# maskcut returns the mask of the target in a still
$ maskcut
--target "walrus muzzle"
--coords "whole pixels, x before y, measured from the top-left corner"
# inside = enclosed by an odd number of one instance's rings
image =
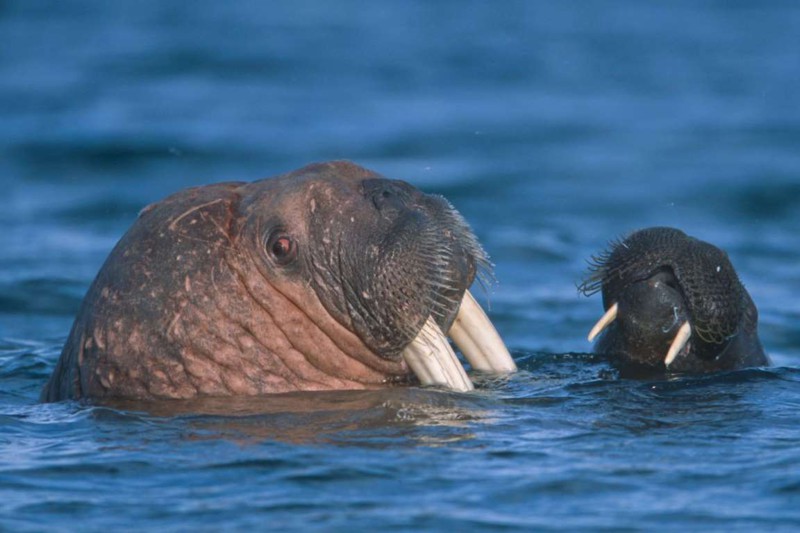
[[[516,367],[495,329],[467,289],[477,275],[489,273],[490,264],[485,253],[465,221],[449,202],[439,196],[423,194],[405,182],[382,179],[367,179],[361,182],[361,194],[374,206],[372,222],[356,224],[324,212],[326,208],[316,207],[319,214],[332,223],[314,226],[315,241],[323,248],[312,256],[316,259],[310,265],[316,290],[331,313],[350,326],[377,353],[389,358],[400,353],[420,382],[426,385],[438,385],[462,391],[472,389],[472,385],[442,332],[447,332],[474,368],[482,371],[503,373],[514,371]]]
[[[412,374],[422,385],[435,385],[466,392],[473,385],[446,338],[447,333],[477,371],[505,373],[517,368],[499,336],[468,290],[476,277],[489,274],[489,260],[465,221],[443,197],[425,194],[403,181],[390,180],[347,161],[310,165],[289,174],[250,183],[224,183],[184,190],[144,209],[138,219],[115,247],[87,293],[55,370],[42,395],[46,401],[68,398],[119,399],[190,398],[201,396],[251,395],[291,391],[371,388],[406,382]]]

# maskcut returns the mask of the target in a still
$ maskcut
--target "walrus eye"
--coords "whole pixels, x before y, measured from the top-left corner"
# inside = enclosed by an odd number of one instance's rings
[[[283,265],[287,264],[295,259],[297,252],[297,247],[295,241],[288,235],[282,231],[275,231],[267,241],[266,248],[268,252],[278,264]]]

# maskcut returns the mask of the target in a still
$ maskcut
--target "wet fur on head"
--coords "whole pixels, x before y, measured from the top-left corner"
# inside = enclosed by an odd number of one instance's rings
[[[757,334],[758,313],[755,305],[739,279],[725,252],[710,244],[691,237],[674,228],[655,227],[637,231],[624,238],[612,242],[605,251],[591,258],[588,274],[579,288],[586,296],[602,291],[605,314],[590,331],[590,339],[597,338],[593,351],[609,356],[610,362],[627,377],[647,376],[653,372],[686,373],[704,373],[771,364]]]
[[[669,271],[678,282],[676,289],[682,294],[690,312],[694,331],[701,340],[709,344],[721,344],[737,333],[745,313],[755,313],[755,309],[725,252],[710,244],[691,237],[674,228],[655,227],[637,231],[622,239],[612,241],[605,251],[591,258],[588,275],[579,287],[579,291],[588,296],[602,291],[606,309],[613,304],[618,294],[631,284],[647,279],[661,271]]]

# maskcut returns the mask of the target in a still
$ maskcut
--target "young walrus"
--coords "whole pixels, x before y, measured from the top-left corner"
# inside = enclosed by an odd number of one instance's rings
[[[587,296],[602,291],[605,313],[589,333],[589,342],[598,337],[594,352],[607,355],[616,366],[628,370],[652,370],[676,373],[702,373],[770,364],[757,334],[757,309],[738,277],[725,252],[710,244],[688,236],[680,230],[664,227],[654,227],[635,232],[623,240],[612,243],[609,250],[593,259],[588,277],[579,288]]]

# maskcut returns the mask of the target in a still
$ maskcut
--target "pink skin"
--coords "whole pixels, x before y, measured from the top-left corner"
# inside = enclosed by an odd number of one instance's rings
[[[224,183],[184,190],[144,209],[139,218],[111,253],[87,294],[56,368],[41,397],[49,402],[66,398],[127,399],[191,398],[205,396],[255,395],[302,390],[369,389],[408,379],[409,371],[399,354],[379,354],[349,321],[347,312],[333,312],[334,304],[321,297],[310,274],[300,266],[319,259],[311,256],[310,239],[334,239],[350,225],[371,226],[380,214],[359,189],[364,179],[382,177],[351,163],[338,162],[311,166],[276,178],[249,183]],[[282,266],[271,254],[264,236],[277,219],[291,240],[280,242],[298,255],[293,262]],[[457,287],[463,292],[474,272]]]

